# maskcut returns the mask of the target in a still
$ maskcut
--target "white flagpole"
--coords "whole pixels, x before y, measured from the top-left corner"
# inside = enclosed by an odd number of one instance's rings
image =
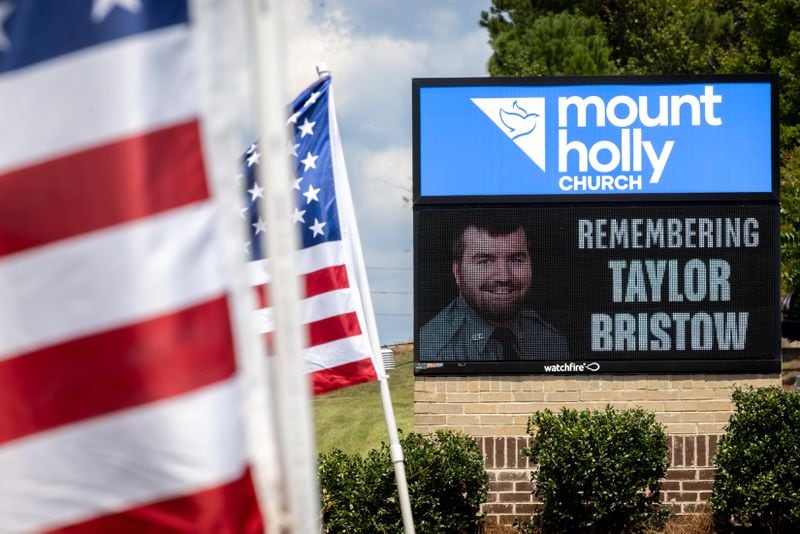
[[[375,318],[360,238],[353,210],[344,210],[348,219],[348,224],[351,230],[350,239],[361,301],[371,350],[373,355],[372,361],[378,375],[383,412],[388,434],[390,455],[394,468],[400,504],[401,514],[405,534],[414,534],[415,530],[405,470],[404,457],[398,434],[388,381],[388,377],[382,364],[381,351]],[[331,142],[332,146],[342,147],[340,139],[333,98],[329,95],[329,115]],[[324,62],[315,66],[319,77],[330,73]],[[347,190],[336,193],[339,198],[352,198],[346,179],[343,183]]]
[[[320,507],[310,400],[310,387],[306,373],[304,352],[305,340],[299,314],[300,291],[296,265],[297,235],[292,225],[290,208],[292,204],[290,164],[287,149],[289,141],[286,123],[286,97],[283,84],[285,77],[284,59],[286,55],[284,29],[283,3],[279,0],[250,0],[252,19],[255,25],[255,56],[257,119],[260,151],[265,156],[260,167],[265,193],[266,243],[262,238],[262,250],[269,251],[271,282],[269,286],[274,309],[275,330],[273,362],[275,366],[272,385],[276,394],[281,464],[284,473],[286,517],[281,531],[300,534],[319,532]]]
[[[252,138],[245,139],[245,132],[253,126],[247,119],[253,95],[247,82],[250,69],[246,55],[248,48],[246,25],[247,13],[243,2],[218,3],[213,0],[196,0],[189,3],[193,22],[199,30],[195,34],[195,43],[198,49],[199,73],[202,100],[207,113],[201,123],[204,149],[211,189],[218,205],[219,237],[223,260],[231,285],[229,294],[240,381],[248,455],[251,462],[254,486],[264,521],[264,532],[278,532],[280,512],[277,496],[282,492],[279,470],[278,451],[274,434],[275,424],[267,373],[267,362],[263,343],[257,332],[254,313],[255,305],[252,289],[247,282],[243,245],[247,240],[245,228],[238,214],[242,201],[241,189],[234,178],[241,170],[240,160],[242,149]]]

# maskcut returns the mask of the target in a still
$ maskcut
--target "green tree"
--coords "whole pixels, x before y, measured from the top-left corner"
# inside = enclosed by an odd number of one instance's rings
[[[782,267],[781,276],[784,288],[795,288],[800,289],[800,144],[790,149],[785,149],[782,154],[781,175],[781,183],[782,195],[780,213],[781,211],[781,241]]]
[[[721,65],[720,72],[731,73],[745,73],[774,72],[780,76],[780,89],[779,100],[782,149],[789,151],[800,143],[800,0],[743,0],[736,2],[728,2],[735,17],[737,31],[735,40],[728,49]]]
[[[718,13],[712,0],[653,0],[645,2],[629,0],[568,1],[562,0],[494,0],[490,10],[481,14],[481,25],[487,29],[494,52],[489,64],[489,70],[492,75],[517,75],[513,70],[503,68],[508,64],[507,55],[512,50],[517,57],[523,56],[515,47],[536,46],[529,54],[535,55],[541,44],[525,37],[535,25],[550,27],[557,25],[555,21],[566,17],[582,21],[583,27],[591,27],[592,33],[577,32],[575,39],[579,47],[589,38],[602,43],[608,54],[607,58],[612,65],[597,72],[570,68],[575,66],[582,67],[583,63],[575,64],[569,43],[565,39],[561,52],[566,61],[547,72],[574,75],[587,75],[601,73],[653,74],[658,73],[686,74],[691,73],[708,73],[717,71],[724,43],[732,37],[735,19],[729,9]],[[562,45],[559,41],[553,47]]]
[[[585,75],[613,74],[616,70],[609,57],[611,51],[606,41],[602,26],[597,19],[571,14],[565,12],[551,16],[538,18],[526,27],[513,27],[508,31],[499,32],[493,43],[496,51],[489,62],[489,72],[494,75],[536,76],[541,75],[567,75],[578,73]]]
[[[534,2],[527,0],[494,0],[489,12],[482,12],[480,24],[487,29],[494,52],[488,63],[489,73],[494,76],[583,75],[595,75],[612,74],[617,71],[610,57],[612,51],[607,42],[604,29],[598,18],[581,14],[578,10],[567,9],[563,2]]]

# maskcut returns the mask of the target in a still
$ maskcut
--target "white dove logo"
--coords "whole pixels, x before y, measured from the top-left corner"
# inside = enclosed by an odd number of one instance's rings
[[[529,159],[543,171],[545,171],[545,97],[518,98],[471,98],[472,102],[511,140],[527,155]]]
[[[507,111],[501,108],[499,111],[500,120],[509,130],[511,134],[511,139],[514,140],[522,136],[530,134],[536,127],[536,120],[540,115],[536,113],[529,113],[519,105],[516,99],[513,104],[513,111]]]

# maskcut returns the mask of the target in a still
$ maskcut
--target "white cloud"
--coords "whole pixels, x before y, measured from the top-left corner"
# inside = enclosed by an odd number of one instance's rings
[[[316,79],[315,65],[324,60],[332,72],[337,115],[367,266],[396,269],[369,271],[382,342],[406,341],[412,337],[411,326],[412,211],[407,200],[411,197],[412,156],[411,147],[411,79],[415,77],[486,76],[486,63],[490,55],[486,31],[478,26],[480,11],[489,7],[490,0],[414,0],[383,2],[372,0],[297,0],[285,3],[287,48],[287,101]]]
[[[404,140],[410,147],[411,78],[416,77],[453,76],[481,76],[486,74],[486,62],[490,54],[485,31],[476,25],[468,33],[450,33],[457,19],[465,15],[464,8],[455,7],[421,11],[417,17],[435,30],[415,37],[399,36],[392,33],[358,35],[346,10],[328,8],[320,24],[312,24],[312,10],[307,2],[291,2],[287,17],[289,72],[289,87],[293,95],[315,79],[314,64],[324,60],[332,71],[340,123],[353,122],[359,130],[372,135],[382,132],[395,144]],[[398,34],[404,34],[403,28],[394,28]],[[478,10],[471,15],[477,22]]]
[[[412,156],[410,147],[392,147],[380,152],[371,152],[367,153],[360,165],[360,173],[370,178],[365,182],[365,194],[377,196],[387,191],[387,186],[395,191],[393,195],[386,195],[375,203],[378,208],[408,207],[412,191],[412,171],[411,160]]]
[[[411,234],[411,151],[407,148],[391,148],[381,152],[368,152],[347,160],[354,163],[352,175],[359,177],[358,181],[351,180],[356,206],[356,211],[365,247],[379,251],[383,254],[393,251],[405,251],[406,257],[405,262],[410,264]]]

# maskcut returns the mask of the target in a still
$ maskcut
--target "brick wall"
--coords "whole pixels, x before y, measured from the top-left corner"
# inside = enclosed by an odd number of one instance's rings
[[[730,396],[734,386],[780,386],[780,377],[776,375],[693,375],[689,376],[605,376],[601,379],[594,377],[514,376],[492,377],[415,377],[415,431],[427,433],[439,428],[450,428],[474,436],[481,447],[490,479],[489,497],[483,507],[492,523],[510,524],[514,517],[529,517],[535,506],[530,479],[530,464],[519,452],[527,445],[526,427],[529,415],[544,408],[603,409],[607,403],[619,409],[637,406],[652,411],[668,432],[670,468],[662,485],[662,498],[674,513],[684,514],[696,512],[709,497],[713,480],[713,457],[718,439],[733,409]]]
[[[515,517],[529,519],[534,509],[535,503],[532,493],[533,489],[530,479],[530,465],[527,458],[520,454],[521,449],[527,446],[527,437],[489,437],[476,437],[476,439],[484,455],[485,465],[490,479],[488,500],[482,507],[482,511],[487,514],[489,523],[512,524]]]
[[[527,458],[521,454],[521,450],[528,445],[528,438],[508,436],[485,436],[475,438],[483,452],[486,468],[490,479],[488,500],[481,508],[488,516],[489,523],[511,524],[515,518],[529,519],[537,502],[534,498],[530,475],[531,466]],[[695,435],[683,436],[669,435],[668,440],[670,466],[663,482],[661,499],[674,514],[689,514],[699,511],[704,502],[710,497],[714,474],[713,459],[719,435]]]
[[[670,435],[668,440],[670,465],[666,477],[662,482],[662,502],[666,503],[673,513],[680,514],[687,514],[699,511],[710,496],[714,477],[714,467],[713,460],[718,440],[720,436],[716,435]]]

